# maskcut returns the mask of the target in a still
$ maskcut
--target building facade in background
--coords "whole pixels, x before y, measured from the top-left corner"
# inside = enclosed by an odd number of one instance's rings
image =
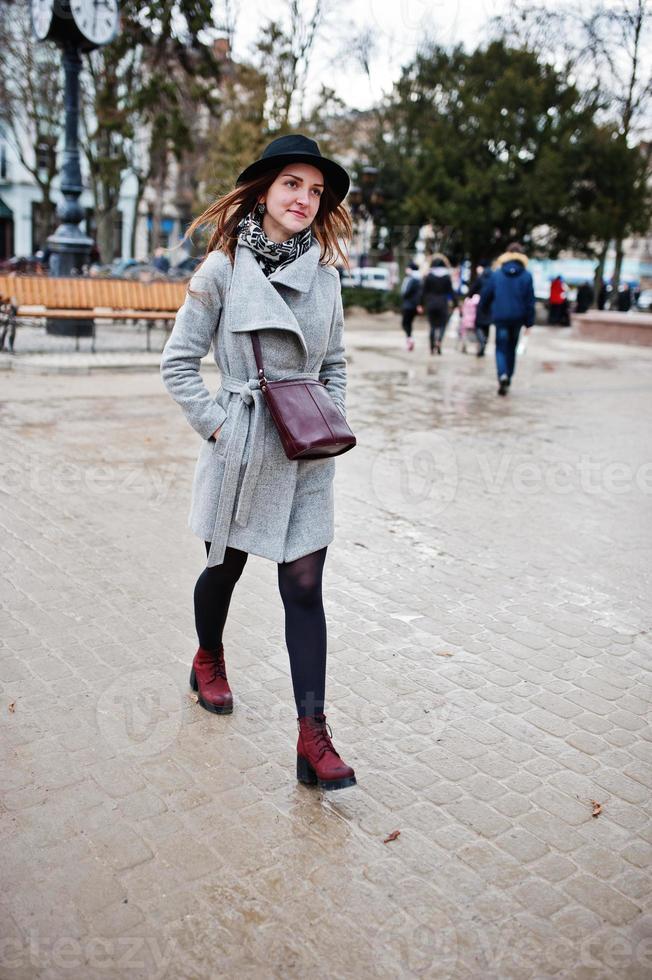
[[[112,218],[114,258],[147,259],[158,243],[171,248],[178,245],[191,216],[191,194],[185,186],[187,179],[175,161],[171,161],[168,176],[163,186],[147,187],[140,203],[138,215],[134,216],[136,193],[136,178],[132,175],[125,175],[118,204]],[[26,170],[5,131],[0,127],[0,261],[16,256],[28,257],[45,248],[46,239],[53,229],[47,227],[41,189],[32,175]],[[85,186],[80,202],[86,216],[82,224],[83,230],[93,239],[96,235],[96,222],[93,196],[88,188],[88,177],[82,155],[82,175]],[[59,178],[54,179],[51,197],[56,204],[60,199]],[[136,220],[135,247],[131,248],[133,221]],[[153,240],[154,225],[158,225],[157,242]],[[179,258],[185,256],[185,252],[179,248]]]

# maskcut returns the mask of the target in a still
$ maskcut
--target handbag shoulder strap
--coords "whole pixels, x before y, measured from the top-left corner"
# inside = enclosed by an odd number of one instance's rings
[[[258,334],[255,330],[250,333],[255,359],[259,377],[264,379],[264,369],[262,359],[262,353],[260,341]]]

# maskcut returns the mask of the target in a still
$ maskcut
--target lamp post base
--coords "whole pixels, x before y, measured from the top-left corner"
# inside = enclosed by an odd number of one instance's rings
[[[49,267],[49,274],[54,277],[67,277],[75,275],[81,275],[89,263],[91,249],[94,241],[85,235],[78,226],[70,221],[64,221],[47,240],[47,244],[50,250]]]
[[[46,318],[46,332],[51,335],[86,337],[93,336],[94,332],[94,319],[60,319]]]
[[[57,278],[67,278],[80,276],[88,264],[92,240],[85,235],[76,224],[64,221],[46,241],[50,249],[49,268],[50,275]],[[94,322],[93,318],[83,319],[47,318],[46,323],[46,332],[51,335],[66,336],[73,336],[77,338],[77,350],[79,337],[94,337]]]

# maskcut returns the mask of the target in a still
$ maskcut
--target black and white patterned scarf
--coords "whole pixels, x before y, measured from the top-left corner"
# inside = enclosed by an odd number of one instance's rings
[[[281,243],[277,243],[268,238],[261,225],[261,218],[253,212],[241,220],[236,229],[239,242],[249,247],[253,252],[266,277],[289,264],[309,250],[312,244],[312,232],[310,227],[298,232],[289,239]]]

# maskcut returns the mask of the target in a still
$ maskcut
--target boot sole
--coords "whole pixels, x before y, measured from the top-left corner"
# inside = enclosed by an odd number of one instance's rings
[[[204,700],[199,693],[198,683],[196,679],[194,668],[191,670],[189,683],[191,688],[198,693],[198,704],[211,713],[220,714],[229,714],[233,713],[233,705],[222,706],[218,706]]]
[[[356,776],[344,777],[340,779],[326,780],[319,779],[314,769],[306,759],[297,755],[297,777],[298,781],[305,785],[312,786],[317,786],[326,791],[341,789],[356,785]]]

